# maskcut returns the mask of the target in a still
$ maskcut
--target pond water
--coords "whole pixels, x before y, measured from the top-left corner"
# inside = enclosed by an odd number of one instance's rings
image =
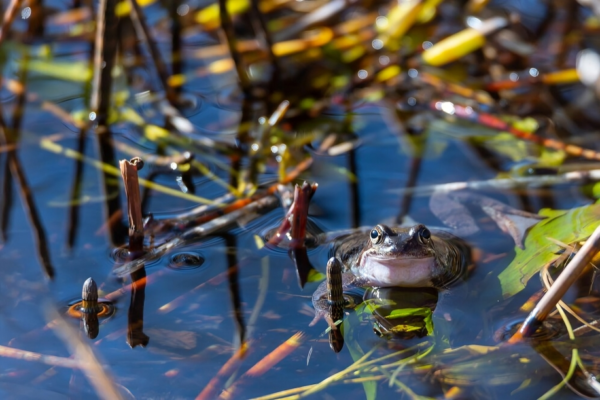
[[[309,327],[314,314],[311,297],[323,278],[330,247],[327,242],[308,249],[308,256],[315,269],[301,288],[295,263],[286,248],[263,247],[268,233],[280,225],[286,212],[280,207],[243,219],[209,236],[190,239],[126,277],[115,276],[115,253],[126,244],[126,211],[109,218],[106,199],[116,199],[121,210],[126,210],[125,191],[118,175],[104,176],[93,161],[101,158],[94,127],[82,131],[73,120],[88,115],[90,34],[83,39],[76,29],[90,29],[89,24],[59,22],[71,5],[57,1],[43,4],[48,13],[44,35],[27,34],[27,18],[19,16],[12,26],[13,38],[1,44],[4,85],[0,94],[4,119],[18,145],[14,153],[5,145],[1,156],[5,234],[0,247],[0,346],[81,361],[82,348],[90,348],[121,398],[156,399],[218,398],[254,398],[319,383],[347,368],[371,351],[369,360],[389,356],[356,373],[350,371],[311,394],[317,398],[388,398],[425,396],[439,398],[539,398],[562,381],[572,349],[562,329],[550,344],[498,346],[498,332],[527,315],[518,308],[543,287],[535,275],[517,295],[505,297],[498,276],[515,258],[515,245],[490,219],[476,213],[482,231],[465,239],[483,254],[466,281],[439,296],[429,336],[386,340],[373,333],[373,317],[349,309],[344,324],[345,348],[337,354],[330,350],[325,321]],[[299,178],[320,184],[309,206],[310,233],[331,232],[394,221],[404,213],[429,227],[443,224],[429,209],[430,190],[406,198],[407,186],[421,188],[444,183],[491,180],[515,167],[542,158],[537,146],[507,138],[504,151],[496,151],[496,144],[468,139],[476,136],[493,140],[498,131],[427,111],[404,113],[395,101],[408,99],[411,88],[392,98],[361,98],[358,86],[346,102],[329,100],[317,117],[306,113],[281,120],[289,148],[293,138],[306,138],[295,150],[313,163]],[[150,100],[159,85],[146,48],[141,55],[119,56],[115,70],[110,122],[116,160],[189,151],[214,175],[195,173],[192,177],[195,195],[212,200],[228,193],[231,158],[221,153],[153,139],[143,124],[166,126],[158,102]],[[184,116],[195,126],[192,141],[207,137],[235,144],[244,111],[236,71],[201,75],[216,58],[200,58],[197,52],[219,42],[218,35],[196,27],[179,7],[185,28],[182,38]],[[0,359],[0,398],[110,398],[114,395],[94,372],[46,359],[33,361],[3,355]],[[570,209],[595,202],[579,182],[482,192],[513,207],[537,213],[541,208]],[[326,53],[318,57],[284,61],[293,67],[281,99],[291,96],[291,109],[296,109],[303,96],[315,95],[299,88],[321,71],[326,77],[361,67]],[[100,320],[99,334],[93,340],[86,337],[80,320],[65,315],[69,305],[81,298],[81,286],[89,276],[95,280],[102,296],[111,300],[115,311]],[[160,221],[192,210],[199,203],[151,189],[145,198],[143,212]],[[170,20],[167,4],[153,3],[144,7],[145,18],[165,59],[170,59]],[[139,176],[180,192],[181,174],[159,169],[147,161]],[[354,149],[335,156],[315,150],[329,133],[346,133],[355,143]],[[258,178],[265,188],[278,180],[280,144]],[[577,338],[592,373],[597,362],[595,336]],[[389,4],[362,2],[343,19],[356,18],[366,10],[386,14]],[[563,102],[584,94],[583,84],[575,84],[549,95]],[[250,369],[273,351],[286,356],[264,370]],[[251,107],[249,120],[256,125],[259,116],[269,116],[261,101]],[[82,168],[77,209],[73,209],[72,194],[77,168]],[[581,394],[564,386],[556,398],[578,398]],[[585,116],[585,132],[597,131],[593,116]],[[532,104],[530,116],[555,117]],[[23,100],[9,83],[21,82],[27,95]],[[16,156],[23,175],[18,179],[10,160]],[[577,144],[592,148],[594,138],[583,137]],[[145,283],[131,291],[131,282],[146,275]],[[201,11],[206,2],[191,2],[186,7]],[[520,11],[521,4],[510,2],[503,9]],[[87,162],[77,164],[75,151],[84,153]],[[408,300],[411,292],[398,290],[395,295]],[[304,392],[300,390],[271,397],[282,398]],[[542,22],[523,12],[533,26]],[[16,117],[20,101],[24,102],[21,118]],[[306,136],[317,131],[310,147]],[[70,229],[75,229],[73,244],[69,245]],[[289,13],[271,14],[272,21]],[[243,158],[240,169],[248,168],[248,160]],[[423,28],[414,37],[427,34]]]

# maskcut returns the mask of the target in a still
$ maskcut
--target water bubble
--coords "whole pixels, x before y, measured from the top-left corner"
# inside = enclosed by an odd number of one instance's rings
[[[176,254],[172,256],[168,267],[175,270],[186,270],[195,269],[200,267],[204,264],[205,260],[201,255],[196,253],[190,252],[182,252]]]
[[[28,19],[31,15],[31,9],[30,7],[26,7],[22,9],[21,14],[21,18],[25,20],[26,19]]]

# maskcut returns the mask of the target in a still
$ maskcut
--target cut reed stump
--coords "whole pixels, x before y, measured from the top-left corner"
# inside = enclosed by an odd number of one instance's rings
[[[129,251],[133,258],[142,253],[144,236],[142,215],[141,210],[141,202],[138,177],[138,170],[143,167],[143,162],[138,156],[130,161],[124,160],[119,161],[121,173],[124,183],[127,200],[127,206],[129,225]]]

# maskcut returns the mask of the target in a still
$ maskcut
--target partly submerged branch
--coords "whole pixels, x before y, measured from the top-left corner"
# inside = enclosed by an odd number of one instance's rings
[[[267,196],[247,205],[228,214],[221,216],[201,225],[190,228],[180,235],[156,247],[142,257],[119,266],[112,271],[116,276],[125,276],[143,267],[146,262],[161,256],[172,249],[187,243],[192,239],[196,240],[207,236],[235,222],[240,219],[261,211],[275,207],[279,200],[274,196]]]
[[[600,250],[600,226],[598,226],[594,232],[581,249],[566,267],[547,293],[544,296],[530,314],[520,329],[509,341],[510,345],[516,343],[533,334],[566,292],[577,279],[583,270]]]

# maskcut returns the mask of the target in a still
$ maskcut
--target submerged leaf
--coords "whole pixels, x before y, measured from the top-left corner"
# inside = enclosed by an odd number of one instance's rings
[[[594,230],[600,223],[600,205],[594,204],[573,209],[568,211],[560,210],[542,210],[539,214],[550,217],[531,228],[525,240],[524,250],[517,248],[515,258],[507,268],[498,275],[504,299],[510,297],[521,291],[526,285],[529,279],[535,274],[547,263],[557,256],[554,254],[562,248],[554,242],[548,239],[550,237],[564,243],[571,243],[583,240],[590,236]]]

